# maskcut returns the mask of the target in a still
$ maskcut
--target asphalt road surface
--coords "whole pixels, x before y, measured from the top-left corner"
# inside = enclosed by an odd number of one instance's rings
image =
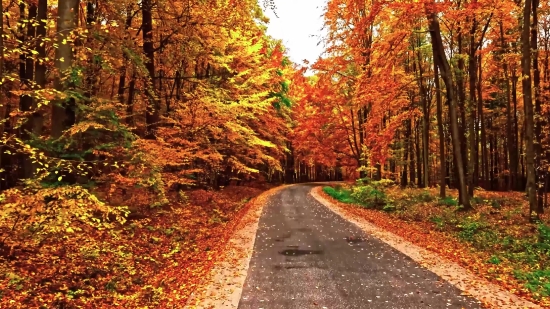
[[[274,195],[264,208],[260,221],[248,274],[239,305],[239,309],[318,308],[336,309],[371,308],[381,309],[390,308],[482,308],[475,299],[461,295],[461,291],[441,279],[401,253],[377,239],[366,234],[356,226],[337,215],[308,195],[313,185],[297,185],[285,189]]]

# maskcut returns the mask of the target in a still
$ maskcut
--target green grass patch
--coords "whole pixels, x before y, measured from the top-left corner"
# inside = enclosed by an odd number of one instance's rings
[[[342,187],[336,188],[335,188],[327,186],[323,188],[323,191],[335,199],[341,202],[346,203],[356,203],[356,202],[351,196],[351,192],[352,191],[341,188]]]
[[[501,263],[503,261],[497,256],[493,255],[487,262],[491,264],[497,265]]]
[[[438,204],[439,205],[443,206],[452,207],[458,206],[458,201],[454,198],[448,196],[442,199],[439,199]]]
[[[550,269],[546,269],[542,270],[538,270],[530,272],[515,271],[515,275],[517,279],[521,280],[526,282],[524,286],[532,292],[537,293],[542,296],[550,296]]]

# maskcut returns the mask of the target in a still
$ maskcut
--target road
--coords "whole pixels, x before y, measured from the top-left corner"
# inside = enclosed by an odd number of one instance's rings
[[[377,239],[366,234],[356,226],[337,215],[308,195],[314,185],[296,185],[285,189],[273,196],[264,208],[256,237],[253,254],[239,305],[239,309],[318,308],[338,309],[369,308],[383,309],[390,308],[482,308],[475,299],[461,295],[461,291],[441,279],[401,253]]]

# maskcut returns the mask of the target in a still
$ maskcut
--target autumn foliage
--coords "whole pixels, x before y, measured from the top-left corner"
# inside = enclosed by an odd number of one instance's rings
[[[403,184],[424,187],[439,185],[444,196],[444,187],[459,188],[461,204],[470,209],[470,199],[478,187],[490,190],[522,190],[529,187],[532,218],[542,213],[546,202],[544,191],[548,188],[547,171],[547,143],[548,51],[548,4],[537,1],[374,1],[328,0],[324,16],[327,33],[325,53],[311,67],[315,75],[294,82],[303,84],[304,94],[296,96],[294,140],[296,155],[306,161],[355,172],[349,179],[368,176],[374,179],[390,178]]]
[[[539,223],[548,204],[548,98],[550,94],[550,24],[548,3],[537,0],[388,1],[329,0],[325,7],[326,52],[306,69],[290,62],[281,43],[265,34],[268,21],[259,2],[252,0],[144,0],[140,1],[56,0],[1,0],[0,37],[0,300],[0,307],[42,306],[55,308],[98,307],[116,304],[129,308],[144,306],[166,308],[186,300],[200,277],[208,272],[211,257],[219,250],[244,210],[245,201],[269,184],[300,181],[354,179],[390,179],[404,187],[437,187],[443,199],[447,188],[457,188],[460,210],[472,211],[477,190],[527,191],[529,207],[525,207],[525,223]],[[265,0],[264,7],[276,10],[276,1]]]
[[[257,1],[118,1],[40,0],[2,1],[0,32],[0,150],[0,308],[94,308],[119,305],[125,308],[149,307],[168,308],[180,306],[209,271],[213,258],[220,251],[245,209],[246,202],[261,191],[266,182],[283,178],[291,100],[288,96],[289,79],[295,69],[286,57],[284,46],[266,34],[267,19]]]

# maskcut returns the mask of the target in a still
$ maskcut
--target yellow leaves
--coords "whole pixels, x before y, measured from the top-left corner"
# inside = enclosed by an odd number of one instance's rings
[[[276,145],[269,141],[263,140],[255,136],[254,135],[251,139],[250,144],[254,146],[270,147],[271,148],[276,147]]]
[[[103,125],[95,122],[87,121],[83,121],[71,127],[67,132],[70,135],[74,135],[76,134],[85,132],[91,129],[111,131],[111,129],[109,129]]]
[[[258,52],[263,46],[261,46],[263,45],[259,43],[248,47],[247,52],[251,54],[254,53]]]

